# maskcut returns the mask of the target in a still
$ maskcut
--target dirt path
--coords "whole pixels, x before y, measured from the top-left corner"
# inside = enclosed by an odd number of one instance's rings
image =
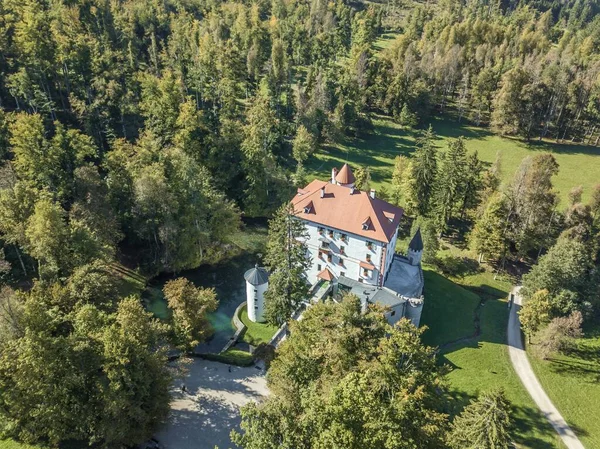
[[[584,449],[584,447],[573,431],[559,412],[545,392],[534,373],[525,352],[522,337],[519,318],[517,313],[521,305],[521,297],[519,294],[520,287],[515,287],[511,293],[515,295],[514,303],[510,312],[507,331],[508,342],[510,359],[517,374],[533,399],[544,415],[557,432],[568,449]]]

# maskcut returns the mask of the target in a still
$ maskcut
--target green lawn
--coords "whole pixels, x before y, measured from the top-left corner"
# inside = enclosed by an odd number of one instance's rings
[[[203,354],[202,357],[206,359],[232,365],[243,366],[243,367],[252,365],[254,362],[253,356],[248,352],[236,349],[230,349],[224,353],[218,354]]]
[[[566,355],[558,355],[546,361],[540,359],[534,355],[534,348],[530,346],[528,350],[530,361],[537,376],[547,393],[567,421],[578,435],[586,448],[600,448],[600,333],[597,329],[587,331],[587,336],[578,340],[576,347]],[[534,337],[533,343],[537,342]]]
[[[447,139],[465,136],[467,150],[477,150],[481,160],[491,164],[499,151],[502,156],[502,177],[505,182],[511,179],[522,160],[527,156],[546,151],[552,152],[560,166],[560,171],[554,180],[555,188],[559,191],[563,207],[566,203],[567,196],[572,187],[580,185],[584,187],[583,199],[587,200],[594,185],[600,182],[600,148],[573,144],[555,144],[551,142],[535,142],[528,143],[515,139],[503,138],[495,135],[485,128],[479,128],[451,119],[432,119],[432,125],[439,137],[438,146],[444,150]],[[377,189],[390,188],[394,159],[398,155],[408,155],[414,150],[415,132],[405,130],[387,116],[375,116],[373,120],[375,128],[371,134],[362,139],[348,139],[341,144],[324,146],[306,163],[309,176],[327,179],[333,167],[338,167],[347,161],[353,167],[365,165],[370,167],[373,187]]]
[[[268,343],[276,332],[278,327],[266,324],[252,322],[248,317],[246,305],[241,310],[240,318],[247,328],[243,336],[242,340],[254,346],[257,346],[261,343]]]
[[[473,336],[475,329],[473,318],[475,310],[480,301],[479,297],[475,294],[459,287],[451,281],[431,269],[424,270],[425,286],[424,294],[426,299],[420,324],[424,324],[428,327],[423,336],[423,341],[430,346],[438,346],[464,337]],[[428,298],[435,298],[430,302]]]
[[[421,324],[429,326],[423,337],[425,343],[438,346],[442,344],[454,341],[461,337],[469,337],[475,333],[475,310],[481,299],[474,291],[481,292],[486,299],[479,311],[480,336],[473,338],[466,338],[457,343],[444,346],[440,352],[440,363],[446,363],[451,369],[448,378],[452,396],[462,405],[467,403],[481,392],[502,386],[513,406],[512,416],[515,424],[512,436],[520,448],[540,449],[552,447],[559,448],[563,447],[558,437],[536,407],[513,370],[508,356],[505,333],[508,316],[508,311],[505,299],[509,284],[502,281],[494,280],[492,275],[486,272],[467,276],[459,280],[468,289],[430,270],[425,270],[426,296]],[[461,406],[448,410],[453,414],[460,412]]]

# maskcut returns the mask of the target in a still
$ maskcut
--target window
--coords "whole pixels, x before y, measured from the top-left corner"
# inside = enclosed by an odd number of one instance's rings
[[[393,310],[390,315],[390,316],[394,316],[396,312],[397,311]]]
[[[360,278],[357,280],[361,283],[363,283],[364,282],[362,278]]]
[[[343,272],[340,272],[340,276],[345,276],[345,272],[341,271]]]
[[[331,238],[335,237],[334,236],[334,232],[333,230],[329,230],[328,232],[328,236]]]
[[[332,255],[330,254],[327,255],[327,260],[328,262],[332,262]]]
[[[329,242],[321,242],[321,248],[328,249],[329,249],[330,245]]]
[[[368,230],[369,228],[369,224],[367,223],[363,223],[362,225],[362,229],[364,230]]]
[[[366,246],[370,249],[372,249],[373,245],[373,242],[367,241],[366,242]]]
[[[257,293],[257,289],[254,289],[254,293]]]
[[[340,246],[340,252],[341,254],[345,254],[345,248],[344,246]]]
[[[363,276],[368,277],[369,277],[369,270],[365,269],[363,271]]]
[[[322,265],[320,264],[317,265],[317,270],[320,272],[322,269]]]
[[[318,227],[318,233],[321,234],[324,232],[324,228],[322,227]]]
[[[339,264],[340,266],[344,266],[344,260],[341,258],[339,258]]]
[[[371,255],[367,253],[366,256],[366,260],[367,262],[371,262]]]
[[[341,236],[341,240],[347,243],[348,241],[348,236],[346,234],[342,233]]]
[[[307,206],[308,207],[304,207],[304,212],[305,214],[309,214],[311,209],[311,208]]]
[[[323,259],[324,256],[323,255],[324,253],[320,251],[319,250],[318,257],[321,259]]]
[[[258,305],[256,305],[254,306],[255,310],[258,310]]]

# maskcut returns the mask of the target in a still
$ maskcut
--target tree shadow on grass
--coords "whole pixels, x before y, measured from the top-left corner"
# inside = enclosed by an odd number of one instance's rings
[[[519,141],[527,150],[534,151],[549,152],[563,154],[582,154],[596,156],[600,156],[600,147],[596,147],[588,145],[572,143],[558,143],[546,141],[533,140],[531,141]]]
[[[581,378],[583,382],[593,384],[600,382],[600,367],[598,364],[600,360],[600,355],[596,353],[597,354],[589,354],[590,361],[584,360],[580,361],[571,359],[568,360],[564,359],[550,358],[546,360],[551,363],[550,368],[554,373],[571,377],[577,377]]]

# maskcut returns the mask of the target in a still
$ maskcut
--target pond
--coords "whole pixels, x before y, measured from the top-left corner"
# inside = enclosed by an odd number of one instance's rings
[[[238,255],[231,257],[220,263],[212,265],[206,264],[194,269],[181,272],[177,274],[162,274],[152,279],[149,283],[145,295],[148,309],[160,318],[167,318],[170,312],[162,295],[162,288],[166,282],[178,277],[185,277],[199,287],[210,288],[215,288],[219,302],[219,306],[216,311],[207,316],[214,330],[213,336],[197,348],[198,352],[205,352],[217,353],[221,351],[229,339],[234,335],[235,329],[231,321],[237,306],[246,300],[246,289],[244,277],[245,271],[253,267],[260,259],[260,253],[263,249],[266,238],[266,227],[262,225],[247,226],[234,241],[242,250]]]

